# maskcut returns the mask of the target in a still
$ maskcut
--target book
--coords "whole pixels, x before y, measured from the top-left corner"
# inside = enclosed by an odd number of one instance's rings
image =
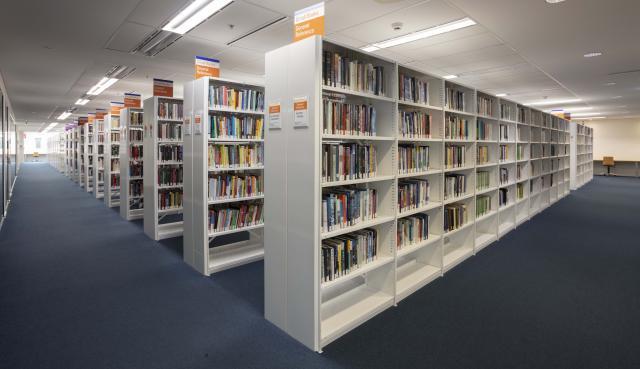
[[[469,140],[469,120],[455,115],[447,114],[445,121],[445,139],[450,139]]]
[[[401,138],[431,138],[431,126],[432,122],[431,117],[428,113],[420,112],[400,111],[400,115],[399,134]]]
[[[430,169],[429,164],[429,146],[422,146],[406,145],[400,144],[398,147],[398,160],[399,174],[403,174],[418,173],[427,171]]]
[[[324,233],[353,226],[376,218],[377,210],[377,190],[372,189],[349,187],[337,188],[323,191],[322,200],[322,212],[321,225]]]
[[[451,204],[445,205],[444,210],[444,231],[449,232],[459,228],[465,225],[468,221],[468,213],[466,204]]]
[[[444,182],[444,198],[448,200],[449,199],[458,197],[466,195],[467,186],[466,175],[460,174],[446,174]]]
[[[423,81],[416,77],[410,76],[400,73],[399,76],[399,100],[428,105],[429,103],[429,82]]]
[[[369,144],[343,143],[324,143],[322,146],[322,179],[324,183],[338,181],[372,178],[377,175],[377,165],[376,146]]]
[[[399,251],[402,248],[416,244],[429,238],[429,226],[430,218],[429,214],[420,213],[398,219],[397,224],[397,241],[396,246]]]
[[[323,98],[323,134],[340,135],[371,136],[376,136],[376,111],[375,107],[369,104],[353,104],[336,101],[327,98]]]
[[[465,161],[466,150],[465,146],[461,145],[446,145],[445,150],[445,168],[461,168],[465,166],[466,160]]]
[[[414,179],[410,180],[402,180],[398,182],[398,191],[397,200],[398,210],[401,212],[420,208],[427,205],[429,203],[430,195],[430,188],[428,180],[420,179]]]
[[[386,94],[386,88],[384,70],[384,66],[378,66],[352,58],[337,52],[325,50],[323,53],[323,82],[325,86],[335,87],[382,96]]]
[[[354,232],[341,236],[323,240],[320,252],[321,268],[321,281],[327,282],[349,274],[350,272],[376,260],[378,255],[378,244],[377,231],[374,229],[365,229],[360,231]]]

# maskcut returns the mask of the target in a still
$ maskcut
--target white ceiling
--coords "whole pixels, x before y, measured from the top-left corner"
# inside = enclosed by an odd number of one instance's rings
[[[543,0],[334,0],[326,2],[326,30],[328,39],[355,47],[469,16],[478,22],[476,26],[380,51],[380,55],[436,75],[457,74],[459,82],[493,93],[508,93],[510,99],[524,103],[548,99],[582,98],[582,102],[571,106],[590,107],[608,117],[640,116],[640,72],[620,74],[615,73],[640,69],[640,50],[635,39],[640,33],[640,23],[635,19],[640,12],[640,0],[569,0],[552,6]],[[190,0],[58,0],[54,1],[12,0],[0,12],[0,67],[17,120],[36,130],[55,120],[60,111],[71,106],[114,65],[127,65],[137,68],[133,74],[116,84],[85,107],[79,107],[79,115],[108,106],[109,101],[121,101],[124,92],[137,92],[150,96],[152,77],[175,80],[176,95],[181,96],[181,85],[193,78],[193,56],[200,55],[220,58],[224,77],[261,81],[264,68],[264,52],[289,43],[292,36],[292,15],[295,10],[313,4],[318,0],[239,0],[205,22],[154,58],[127,53],[153,30],[160,28]],[[289,18],[230,45],[226,43],[284,16]],[[582,55],[592,51],[603,51],[603,56],[587,59]],[[392,22],[401,22],[405,25],[400,32],[391,29]]]

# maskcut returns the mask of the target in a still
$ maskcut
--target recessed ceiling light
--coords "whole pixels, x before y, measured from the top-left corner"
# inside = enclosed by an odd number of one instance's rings
[[[591,53],[584,54],[585,59],[586,58],[588,58],[600,56],[603,54],[600,52],[589,52]]]
[[[66,111],[64,112],[57,117],[58,120],[63,120],[67,118],[71,115],[71,112]]]
[[[456,75],[450,74],[452,75],[446,75],[441,78],[448,79],[454,79],[459,77]]]
[[[163,27],[163,30],[181,34],[185,34],[209,18],[214,14],[233,2],[233,0],[195,0],[178,14]]]
[[[560,3],[566,1],[564,0],[546,0],[547,3],[551,4],[555,4]]]
[[[86,93],[89,95],[98,95],[114,84],[119,80],[116,78],[103,77],[103,78]]]
[[[81,99],[78,99],[75,103],[75,105],[85,105],[91,100],[85,99],[79,98]]]
[[[543,100],[526,104],[524,105],[536,106],[555,105],[559,105],[563,104],[580,102],[583,100],[581,99],[562,99],[560,100]]]
[[[508,95],[507,93],[500,93],[495,95],[498,97],[504,97]]]
[[[418,31],[401,36],[378,42],[362,47],[361,50],[369,52],[381,49],[395,46],[423,39],[464,28],[475,25],[477,23],[468,17],[444,24]]]
[[[575,117],[584,117],[597,116],[603,114],[599,112],[588,112],[586,113],[578,113],[572,114],[574,113],[570,114]]]
[[[592,107],[567,107],[562,109],[565,111],[574,112],[589,110],[591,110],[594,108]]]

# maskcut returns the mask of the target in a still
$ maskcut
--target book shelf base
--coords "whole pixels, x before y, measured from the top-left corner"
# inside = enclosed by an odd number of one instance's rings
[[[381,291],[373,289],[365,284],[364,284],[322,304],[321,343],[321,347],[325,346],[336,339],[368,320],[382,311],[393,305],[394,301],[394,297]]]
[[[159,224],[157,228],[157,237],[156,241],[164,239],[177,237],[182,236],[183,232],[183,221],[179,222],[164,224]]]
[[[264,258],[264,248],[262,243],[254,243],[241,242],[215,247],[209,249],[209,258],[208,273],[211,274],[246,264],[261,260]]]
[[[462,247],[449,252],[444,255],[444,273],[452,269],[459,264],[468,258],[473,254],[473,249],[469,248]]]
[[[476,237],[476,244],[475,248],[476,253],[483,249],[498,239],[497,235],[495,234],[483,233],[479,233]]]
[[[414,260],[397,268],[396,303],[402,300],[414,292],[436,279],[442,275],[442,269],[439,267],[423,263]]]

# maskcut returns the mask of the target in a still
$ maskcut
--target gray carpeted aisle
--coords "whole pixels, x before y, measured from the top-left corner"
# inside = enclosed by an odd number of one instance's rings
[[[109,209],[46,164],[26,163],[21,169],[9,214],[0,233],[0,368],[384,368],[401,367],[466,368],[640,368],[640,286],[640,180],[599,177],[438,280],[327,347],[321,356],[306,349],[263,319],[263,263],[256,263],[206,279],[189,268],[175,251],[178,240],[160,244],[146,238],[139,223],[122,221],[114,209]]]

